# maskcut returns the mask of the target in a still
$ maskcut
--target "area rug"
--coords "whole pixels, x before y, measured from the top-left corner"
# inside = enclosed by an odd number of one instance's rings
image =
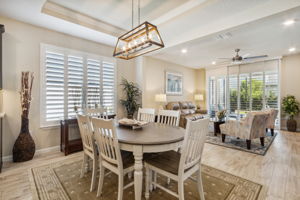
[[[217,134],[217,136],[215,136],[213,132],[210,132],[206,139],[206,142],[212,144],[222,146],[252,153],[260,155],[265,155],[278,133],[277,134],[276,130],[273,137],[270,132],[268,132],[265,138],[265,142],[264,146],[261,146],[260,139],[255,139],[251,140],[251,150],[247,149],[246,142],[244,139],[237,139],[236,137],[228,136],[225,137],[225,142],[223,143],[221,138],[221,134]]]
[[[113,174],[107,175],[104,179],[103,196],[96,198],[96,191],[90,192],[89,189],[91,181],[91,173],[89,172],[82,178],[80,178],[81,159],[72,160],[67,161],[67,160],[40,167],[32,168],[30,171],[30,177],[32,189],[34,195],[34,199],[43,200],[95,200],[93,199],[110,200],[117,199],[117,176]],[[248,200],[259,200],[264,199],[266,192],[265,188],[261,185],[219,170],[203,165],[202,170],[202,174],[204,187],[204,191],[206,200],[231,200],[235,199]],[[185,183],[185,200],[195,200],[199,198],[196,181],[189,179]],[[157,189],[150,193],[150,199],[157,200],[169,199],[173,200],[177,199],[160,189]],[[176,192],[177,188],[176,182],[171,181],[170,185],[167,186],[167,179],[164,177],[158,176],[158,182],[168,187]],[[124,191],[123,200],[134,200],[134,187],[130,187]],[[125,184],[133,180],[126,177],[125,178]]]

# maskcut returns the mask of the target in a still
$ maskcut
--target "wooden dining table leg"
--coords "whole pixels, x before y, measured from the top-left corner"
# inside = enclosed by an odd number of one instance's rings
[[[143,149],[142,145],[136,145],[134,146],[133,147],[133,153],[135,161],[134,167],[135,171],[134,172],[134,186],[135,196],[135,200],[141,200],[142,196],[143,180]]]

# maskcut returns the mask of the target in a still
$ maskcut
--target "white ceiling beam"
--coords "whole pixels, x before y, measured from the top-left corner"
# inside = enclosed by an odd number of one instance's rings
[[[41,12],[48,15],[65,20],[66,21],[80,25],[97,31],[117,37],[122,33],[126,32],[126,30],[120,28],[95,18],[89,16],[78,12],[49,1],[46,1],[42,8]]]

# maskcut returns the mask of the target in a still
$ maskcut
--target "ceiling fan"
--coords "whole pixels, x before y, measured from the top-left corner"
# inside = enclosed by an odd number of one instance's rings
[[[256,56],[246,57],[250,54],[247,54],[243,56],[241,56],[239,55],[240,49],[235,49],[236,55],[234,57],[230,58],[217,58],[220,59],[225,59],[229,61],[231,60],[233,62],[238,62],[247,61],[252,59],[256,59],[268,57],[268,55],[262,55]]]

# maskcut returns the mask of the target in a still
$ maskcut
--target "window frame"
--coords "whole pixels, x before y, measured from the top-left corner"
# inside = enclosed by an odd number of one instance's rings
[[[64,115],[63,119],[68,118],[68,100],[66,100],[68,97],[68,89],[67,84],[68,78],[68,56],[72,55],[73,56],[83,57],[83,84],[84,98],[87,102],[87,75],[88,77],[87,70],[87,60],[89,59],[100,60],[101,74],[103,70],[102,65],[103,62],[108,62],[114,65],[114,106],[114,112],[116,113],[118,109],[117,106],[117,68],[118,70],[116,59],[111,57],[107,57],[90,53],[72,49],[57,46],[43,43],[40,43],[40,81],[39,79],[40,85],[40,128],[44,128],[53,127],[59,126],[61,119],[52,121],[46,121],[46,108],[45,110],[46,102],[46,97],[45,93],[46,89],[46,51],[52,51],[56,53],[60,53],[64,55]],[[101,83],[103,78],[101,77]]]

